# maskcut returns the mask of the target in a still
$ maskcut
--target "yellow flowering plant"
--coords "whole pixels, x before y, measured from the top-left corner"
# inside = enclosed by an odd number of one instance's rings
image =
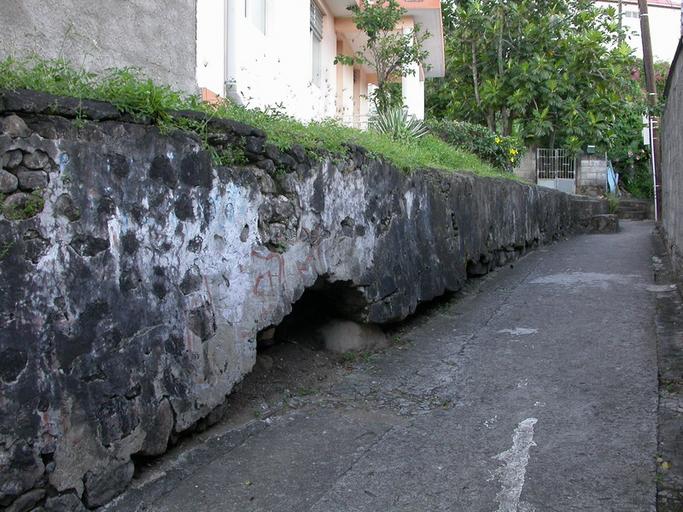
[[[519,160],[519,156],[524,150],[522,143],[515,137],[502,136],[481,125],[459,121],[447,120],[428,120],[428,126],[432,132],[450,144],[474,154],[499,169],[511,173]]]

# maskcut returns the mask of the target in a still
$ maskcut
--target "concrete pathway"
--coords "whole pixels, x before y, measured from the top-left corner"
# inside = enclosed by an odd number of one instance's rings
[[[325,391],[311,396],[297,408],[252,423],[238,431],[218,430],[201,445],[177,456],[167,468],[148,475],[108,510],[186,511],[447,512],[655,511],[657,374],[653,316],[655,286],[651,280],[651,223],[624,222],[620,234],[582,236],[540,249],[507,268],[478,281],[465,296],[438,307],[407,325],[392,348],[359,364]]]

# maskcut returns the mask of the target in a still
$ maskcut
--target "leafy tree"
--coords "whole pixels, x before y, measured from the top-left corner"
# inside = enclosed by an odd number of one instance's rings
[[[658,101],[657,112],[660,113],[664,106],[665,102],[663,95],[670,68],[670,63],[659,59],[658,61],[654,62],[655,80]],[[643,59],[637,58],[631,72],[631,76],[635,79],[639,80],[640,86],[643,91],[647,91],[645,73],[641,71],[644,69]]]
[[[630,71],[635,62],[631,51],[620,39],[621,34],[614,9],[599,8],[590,0],[471,0],[464,2],[444,2],[444,24],[447,36],[447,77],[428,82],[427,105],[430,116],[464,120],[481,124],[504,135],[519,134],[526,142],[577,150],[585,144],[596,144],[607,151],[616,141],[621,111],[640,111],[642,94]]]
[[[357,28],[366,35],[367,41],[353,56],[338,55],[334,62],[346,65],[367,65],[375,71],[377,76],[377,86],[371,98],[378,112],[385,112],[393,108],[402,106],[400,78],[415,74],[414,65],[424,62],[429,53],[422,46],[429,36],[429,32],[422,32],[420,26],[416,24],[412,31],[404,32],[398,24],[407,11],[398,4],[397,0],[388,0],[384,2],[371,2],[371,0],[362,0],[361,5],[353,4],[347,8],[353,13],[353,20]]]

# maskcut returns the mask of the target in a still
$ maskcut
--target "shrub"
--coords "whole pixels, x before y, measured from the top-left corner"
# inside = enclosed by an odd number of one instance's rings
[[[512,172],[524,151],[523,145],[515,138],[501,136],[481,125],[466,122],[447,120],[431,120],[427,124],[432,132],[448,143],[463,150],[474,154],[486,162],[503,171]]]
[[[620,173],[620,180],[626,190],[633,196],[640,199],[652,199],[654,187],[651,170],[649,166],[649,161],[644,161],[625,170]]]
[[[396,141],[408,141],[417,139],[429,133],[429,130],[422,121],[409,114],[405,108],[401,107],[395,107],[382,112],[378,112],[371,120],[370,124],[370,128],[380,133],[386,134]]]
[[[619,206],[619,199],[615,194],[609,193],[607,194],[608,208],[608,212],[611,214],[616,214],[618,210]]]

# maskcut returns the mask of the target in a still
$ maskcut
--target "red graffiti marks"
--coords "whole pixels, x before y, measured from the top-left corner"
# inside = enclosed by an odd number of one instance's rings
[[[308,255],[304,261],[298,261],[296,265],[297,266],[297,270],[301,276],[304,276],[306,273],[311,272],[315,274],[319,273],[318,269],[320,260],[321,262],[320,246],[315,247],[310,247]]]
[[[253,294],[257,296],[262,296],[275,294],[277,286],[278,288],[284,279],[284,260],[281,254],[270,252],[266,254],[260,254],[254,250],[251,254],[252,256],[252,263],[259,273],[255,276],[253,287]]]

